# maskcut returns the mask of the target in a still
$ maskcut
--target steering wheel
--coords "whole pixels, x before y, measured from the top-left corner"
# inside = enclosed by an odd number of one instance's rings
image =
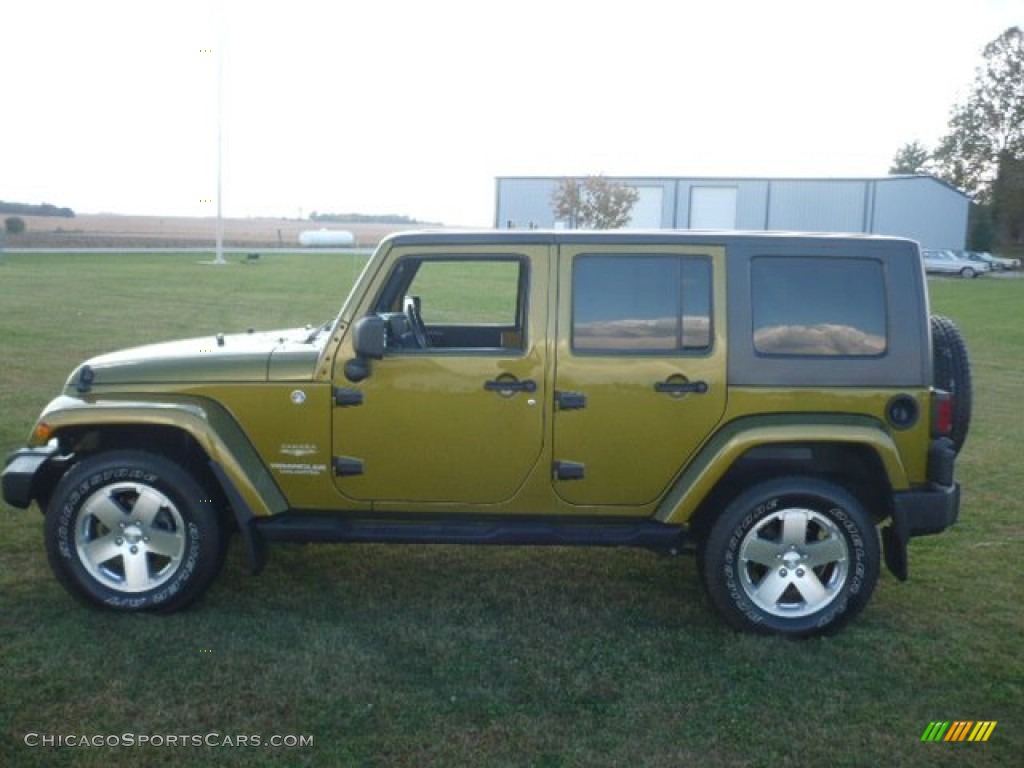
[[[409,322],[417,347],[422,348],[428,348],[430,345],[429,338],[420,311],[420,296],[406,296],[403,301],[403,311]]]

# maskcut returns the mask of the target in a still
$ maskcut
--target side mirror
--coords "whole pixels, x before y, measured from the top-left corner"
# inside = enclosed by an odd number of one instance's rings
[[[353,382],[358,382],[367,378],[370,373],[370,367],[368,361],[372,359],[380,359],[384,356],[386,331],[385,320],[377,315],[369,315],[357,321],[353,329],[353,344],[357,357],[346,361],[344,368],[344,372],[347,379]]]
[[[353,339],[355,352],[360,358],[373,359],[380,359],[384,357],[386,328],[385,319],[377,315],[371,315],[362,318],[356,322],[353,331],[354,335]]]

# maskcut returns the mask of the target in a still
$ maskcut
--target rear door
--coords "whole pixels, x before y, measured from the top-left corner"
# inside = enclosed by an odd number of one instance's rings
[[[558,495],[571,504],[641,506],[655,501],[718,423],[726,405],[726,373],[724,301],[724,251],[723,247],[590,245],[562,245],[559,256],[559,293],[554,430],[554,480]]]

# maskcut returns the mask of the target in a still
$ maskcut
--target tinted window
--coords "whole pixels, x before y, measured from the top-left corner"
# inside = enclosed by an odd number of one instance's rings
[[[710,313],[710,261],[701,257],[692,258],[667,255],[633,256],[594,255],[579,257],[574,261],[572,343],[576,350],[647,353],[706,350],[711,344]]]
[[[881,262],[867,259],[836,259],[781,257],[761,257],[753,260],[751,281],[754,346],[759,353],[770,355],[831,356],[876,356],[885,353],[887,346],[887,331],[884,276]]]

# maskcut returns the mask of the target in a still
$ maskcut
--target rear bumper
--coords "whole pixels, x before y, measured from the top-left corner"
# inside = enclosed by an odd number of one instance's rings
[[[3,499],[12,506],[23,509],[29,507],[35,495],[35,481],[40,471],[55,455],[58,449],[54,446],[47,446],[39,448],[26,448],[18,450],[7,458],[6,465],[0,478]]]
[[[948,485],[932,484],[923,489],[894,494],[891,524],[882,530],[885,560],[889,569],[899,580],[904,581],[908,578],[908,558],[907,547],[909,538],[938,533],[952,526],[958,520],[960,505],[960,485],[954,482]]]
[[[894,495],[893,524],[905,528],[907,538],[938,533],[952,526],[958,518],[960,506],[960,485],[955,482],[948,486],[933,486],[925,490],[898,493]]]

